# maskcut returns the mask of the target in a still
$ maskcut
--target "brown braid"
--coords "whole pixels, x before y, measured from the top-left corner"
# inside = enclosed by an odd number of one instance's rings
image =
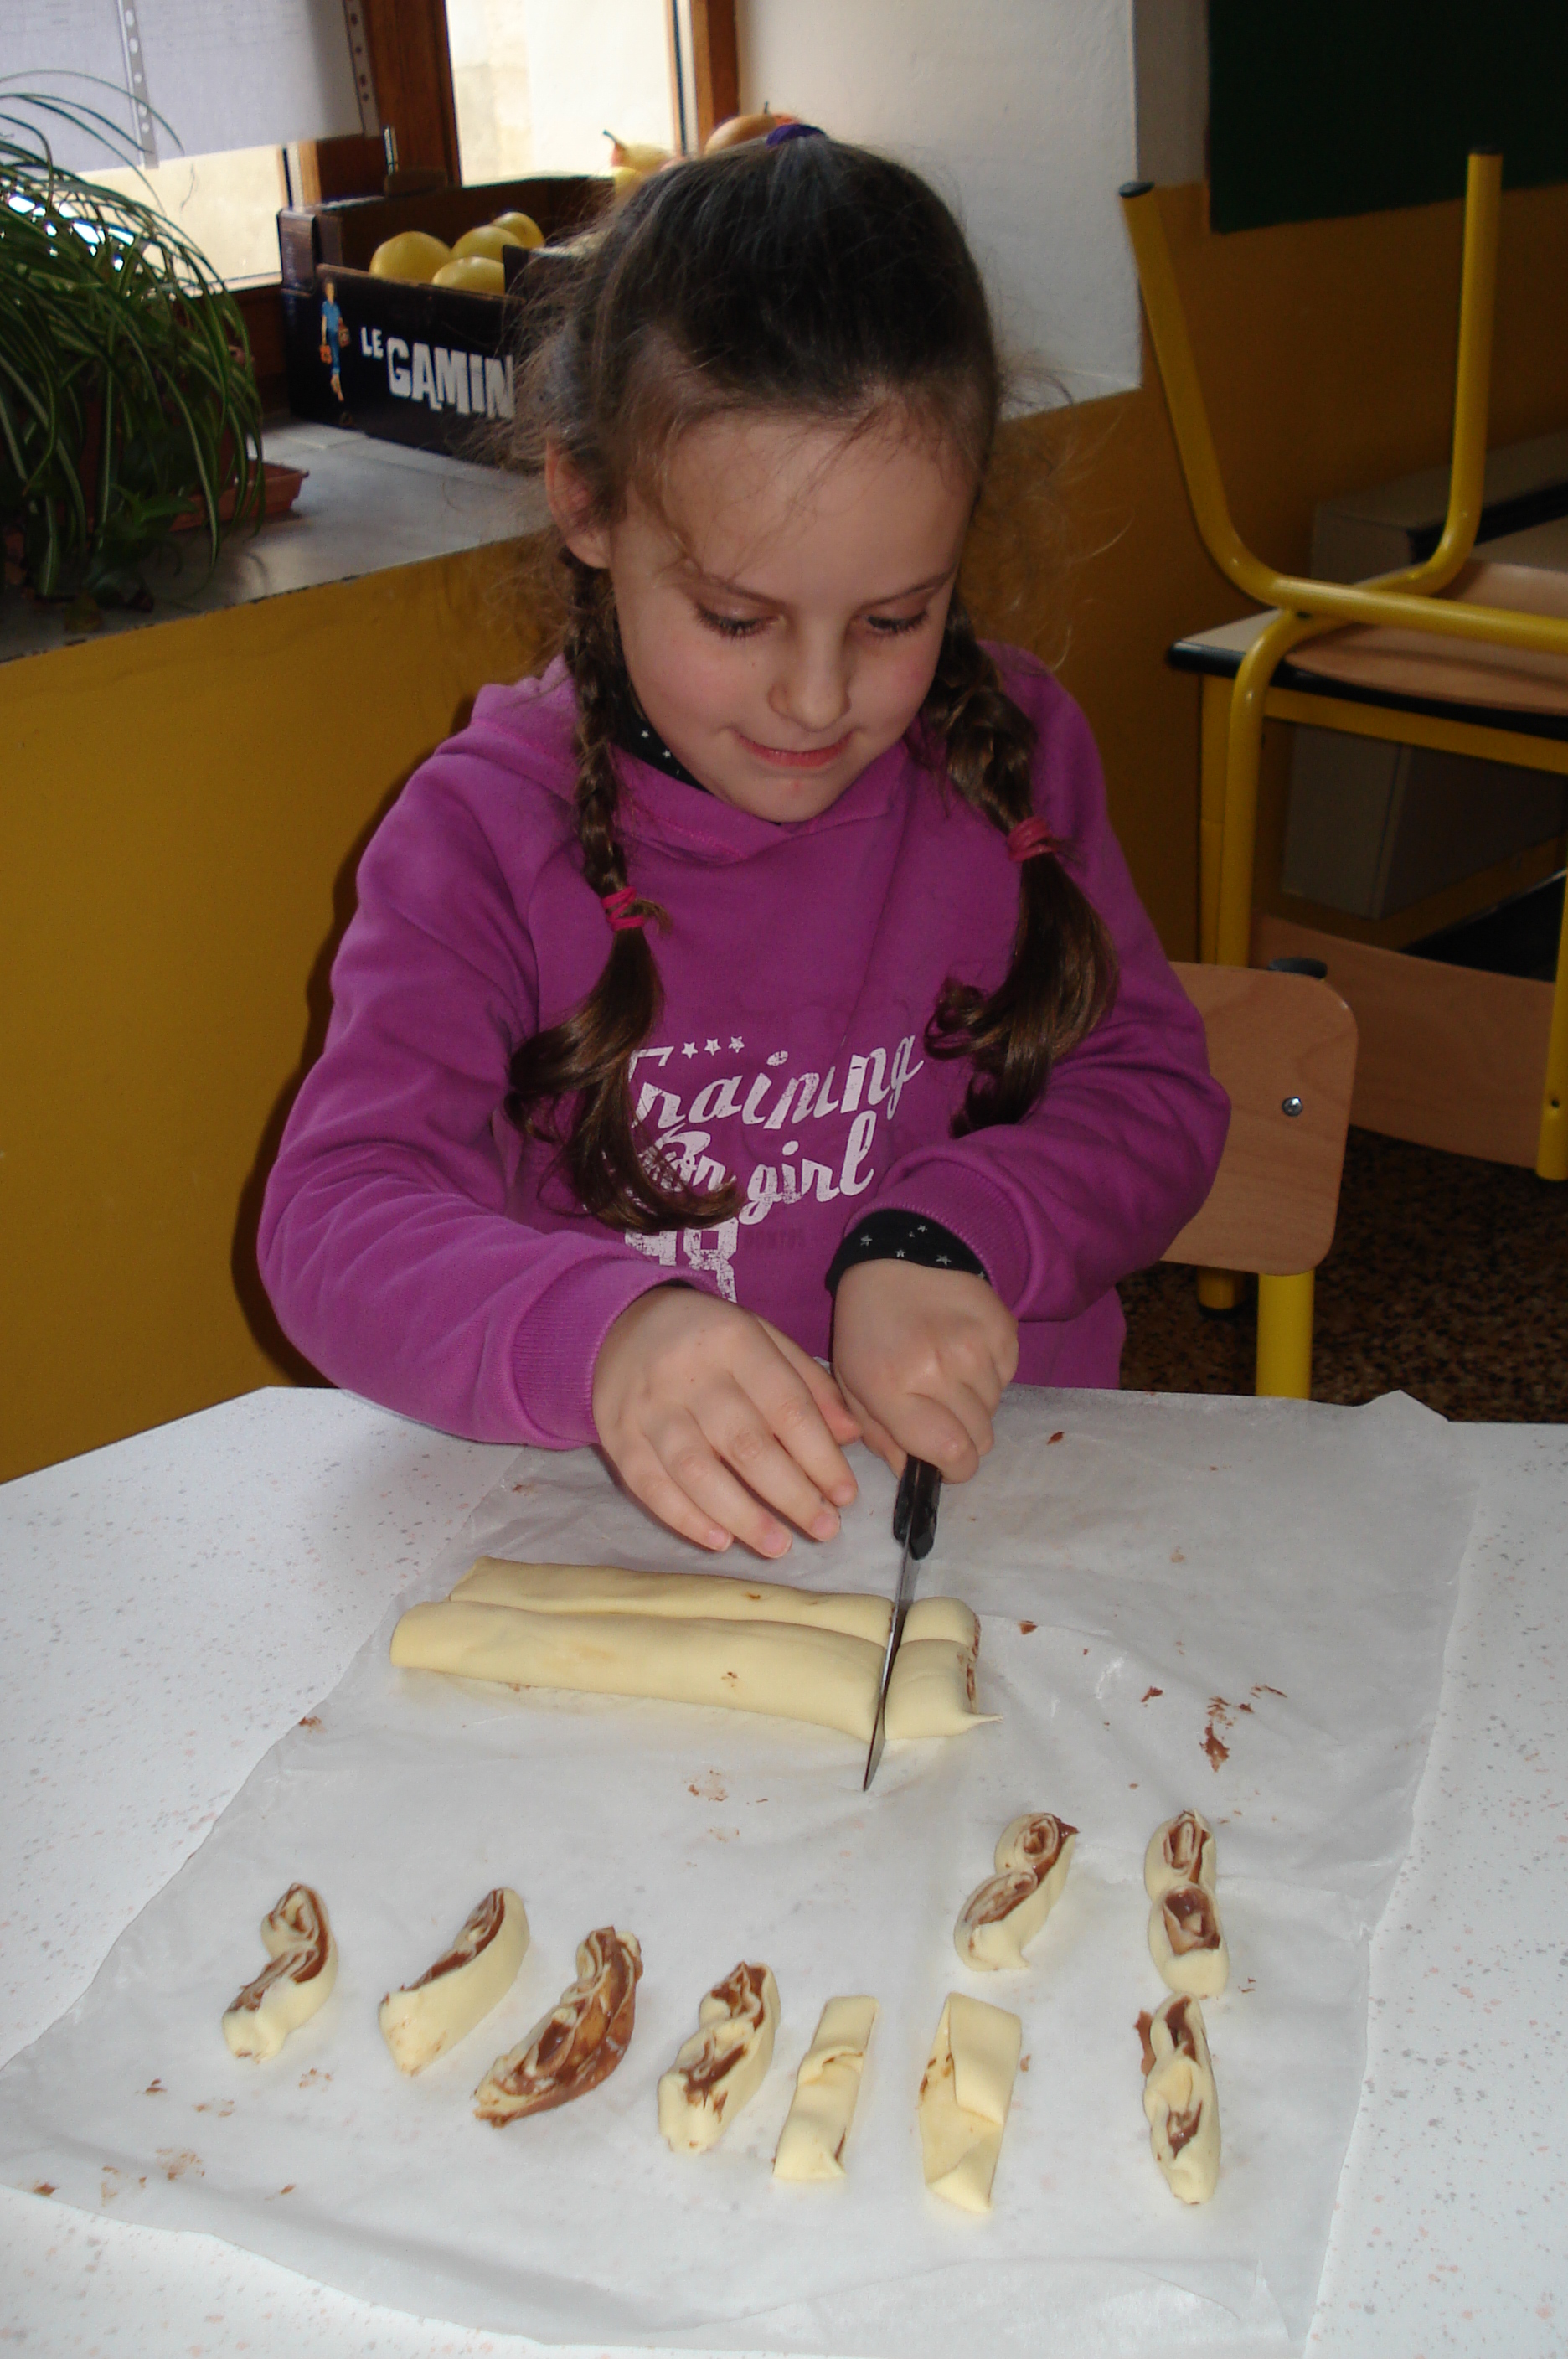
[[[951,1126],[953,1136],[1022,1118],[1043,1093],[1053,1064],[1091,1032],[1110,1002],[1116,981],[1115,952],[1103,923],[1055,852],[1020,864],[1018,914],[1008,973],[992,994],[949,977],[925,1033],[925,1047],[937,1059],[970,1058],[975,1073]],[[1034,726],[1003,690],[996,664],[975,637],[969,617],[955,596],[950,611],[936,673],[920,715],[925,734],[960,795],[1005,835],[1031,814]]]
[[[506,1112],[528,1134],[558,1144],[557,1168],[585,1211],[611,1227],[647,1234],[677,1225],[708,1226],[735,1213],[739,1197],[734,1185],[704,1194],[688,1188],[649,1139],[638,1137],[630,1100],[630,1061],[659,1016],[662,992],[646,928],[609,933],[610,952],[595,985],[570,1016],[519,1045],[512,1060]],[[575,814],[585,882],[597,897],[626,887],[628,865],[615,827],[619,783],[613,748],[626,724],[629,693],[607,577],[562,550],[569,585],[569,614],[561,647],[577,700]],[[651,923],[669,923],[660,905],[638,897],[630,908]],[[563,1103],[574,1095],[575,1105],[563,1134]]]

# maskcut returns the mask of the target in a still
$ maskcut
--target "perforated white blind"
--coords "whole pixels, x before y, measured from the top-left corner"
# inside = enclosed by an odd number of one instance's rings
[[[0,97],[37,90],[107,117],[147,162],[377,130],[378,122],[358,0],[0,0]],[[32,116],[61,162],[88,172],[128,160],[125,147],[40,113]]]

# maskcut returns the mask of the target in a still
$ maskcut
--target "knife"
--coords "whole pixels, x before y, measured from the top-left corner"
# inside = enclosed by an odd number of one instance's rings
[[[881,1674],[876,1715],[863,1783],[863,1791],[869,1790],[885,1746],[887,1703],[893,1669],[915,1588],[918,1566],[930,1553],[934,1542],[942,1480],[939,1471],[931,1463],[909,1456],[900,1477],[893,1516],[893,1538],[902,1544],[902,1556]]]

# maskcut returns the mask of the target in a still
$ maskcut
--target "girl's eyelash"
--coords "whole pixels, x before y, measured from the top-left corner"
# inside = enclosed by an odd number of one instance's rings
[[[763,626],[761,619],[724,615],[698,605],[697,611],[704,625],[726,638],[740,639],[749,637]]]
[[[747,639],[764,627],[764,618],[728,616],[699,605],[697,612],[703,624],[722,636],[733,639]],[[867,616],[867,626],[876,636],[889,638],[915,631],[926,622],[930,609],[922,609],[918,614],[902,618]]]

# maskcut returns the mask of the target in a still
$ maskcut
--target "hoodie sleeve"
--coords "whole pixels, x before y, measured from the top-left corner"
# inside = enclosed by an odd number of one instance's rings
[[[497,1137],[514,1044],[538,1027],[537,976],[527,927],[464,784],[470,757],[447,752],[417,774],[372,841],[359,866],[358,906],[332,969],[333,1010],[323,1053],[299,1090],[267,1185],[258,1240],[261,1274],[286,1332],[328,1378],[398,1411],[470,1439],[569,1447],[594,1441],[591,1383],[597,1351],[615,1317],[664,1275],[596,1225],[541,1233],[506,1215],[507,1169]]]
[[[1209,1075],[1203,1024],[1177,980],[1138,898],[1107,819],[1099,758],[1082,712],[1048,675],[1008,672],[1005,684],[1037,723],[1036,809],[1068,846],[1068,866],[1107,927],[1119,963],[1115,1002],[1094,1031],[1055,1067],[1041,1100],[1023,1121],[922,1144],[891,1165],[877,1190],[875,1206],[909,1210],[943,1223],[979,1256],[997,1293],[1018,1318],[1054,1322],[1074,1320],[1124,1277],[1157,1260],[1206,1198],[1224,1147],[1230,1111],[1225,1093]]]

